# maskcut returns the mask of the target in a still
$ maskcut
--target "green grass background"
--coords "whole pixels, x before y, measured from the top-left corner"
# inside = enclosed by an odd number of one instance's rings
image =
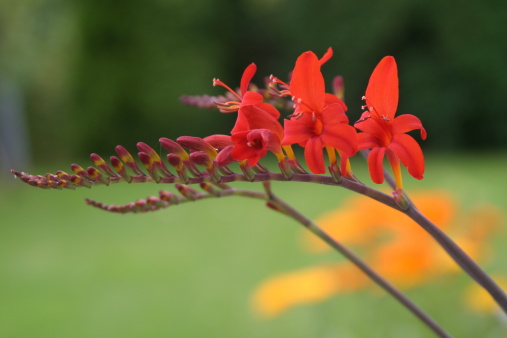
[[[295,307],[274,319],[267,320],[259,317],[250,308],[251,293],[262,280],[277,273],[343,259],[335,252],[319,255],[308,254],[300,246],[301,227],[289,219],[264,207],[262,202],[238,197],[200,201],[152,213],[133,215],[110,214],[87,206],[82,202],[85,197],[116,204],[127,203],[172,187],[150,184],[119,184],[108,187],[60,191],[35,189],[18,181],[0,185],[0,337],[344,337],[433,337],[432,333],[394,300],[378,292],[364,291],[349,295],[339,295],[319,304]],[[441,154],[429,156],[425,180],[417,181],[404,175],[407,192],[427,189],[442,188],[453,192],[463,210],[476,204],[492,203],[507,213],[507,155],[479,155]],[[493,315],[472,313],[463,303],[462,290],[472,282],[463,274],[438,278],[426,286],[410,290],[406,293],[455,337],[497,337],[505,333],[507,326]],[[338,206],[341,200],[354,193],[340,188],[300,183],[274,182],[273,187],[280,196],[311,218]],[[501,231],[490,243],[493,258],[481,265],[488,271],[507,275],[507,225],[504,218]],[[69,166],[52,165],[35,169],[34,175],[64,169]],[[362,163],[355,163],[354,170],[364,182],[370,182]],[[242,187],[259,189],[259,184],[241,183]]]

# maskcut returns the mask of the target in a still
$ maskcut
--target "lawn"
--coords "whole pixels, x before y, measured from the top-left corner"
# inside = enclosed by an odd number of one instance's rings
[[[318,304],[298,306],[273,319],[263,319],[250,308],[250,295],[260,282],[276,273],[343,259],[336,253],[317,255],[308,253],[300,246],[301,227],[291,220],[266,208],[260,201],[234,197],[194,202],[152,213],[129,215],[110,214],[85,205],[82,200],[87,197],[107,203],[121,204],[156,194],[160,188],[171,189],[153,184],[119,184],[108,187],[60,191],[36,189],[20,182],[0,186],[2,221],[0,237],[0,337],[253,337],[433,337],[432,333],[396,302],[373,287],[368,291],[333,297]],[[477,204],[491,203],[505,212],[501,230],[490,243],[491,259],[482,264],[486,270],[507,276],[507,221],[507,155],[445,155],[429,155],[425,180],[417,181],[405,175],[406,190],[443,189],[452,192],[463,211]],[[427,285],[408,290],[406,294],[456,337],[497,337],[507,329],[493,314],[477,314],[463,304],[462,291],[471,281],[464,273],[440,278]],[[340,201],[354,193],[340,188],[300,183],[274,182],[273,189],[311,219],[339,205]],[[361,163],[353,167],[361,181],[370,182]],[[67,167],[54,165],[33,170],[35,175]],[[242,187],[259,189],[258,184],[241,183]]]

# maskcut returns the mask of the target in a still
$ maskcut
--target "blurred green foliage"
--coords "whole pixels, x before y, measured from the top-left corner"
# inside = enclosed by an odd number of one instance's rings
[[[372,284],[371,290],[339,295],[320,303],[295,307],[271,320],[259,318],[250,307],[251,295],[263,280],[278,273],[343,260],[335,251],[317,255],[303,251],[301,244],[302,227],[291,219],[266,208],[263,202],[236,197],[207,200],[173,206],[166,210],[138,215],[118,215],[91,208],[82,201],[86,197],[117,205],[155,194],[161,188],[176,192],[170,185],[123,183],[73,191],[42,190],[17,182],[19,188],[0,195],[2,222],[0,229],[0,336],[16,338],[56,338],[221,337],[247,338],[270,337],[394,337],[429,338],[435,336],[394,299],[385,295]],[[405,182],[408,191],[415,193],[423,189],[449,191],[457,200],[460,213],[481,205],[494,205],[507,212],[505,169],[507,157],[485,156],[480,160],[470,154],[464,157],[429,155],[427,178],[421,181],[410,179]],[[407,295],[456,338],[488,338],[504,336],[506,332],[499,315],[472,312],[465,304],[463,294],[472,281],[464,272],[432,279],[428,284],[407,291]],[[273,182],[273,188],[278,195],[310,218],[315,218],[335,208],[352,195],[350,191],[335,187],[304,183]],[[489,273],[507,276],[507,232],[501,230],[488,244],[489,254],[481,264]],[[368,181],[367,166],[358,164],[354,166],[357,178]],[[235,187],[260,190],[259,183],[236,182]],[[36,172],[52,171],[65,165],[53,164],[36,168]],[[505,229],[505,218],[500,229]]]
[[[155,146],[159,137],[198,136],[229,132],[235,116],[183,106],[178,99],[181,94],[221,94],[221,90],[211,86],[211,78],[218,77],[232,86],[238,85],[242,69],[251,62],[256,62],[260,70],[255,79],[260,84],[264,75],[274,74],[285,79],[299,53],[313,49],[319,56],[331,45],[336,54],[323,70],[329,82],[334,75],[343,75],[346,82],[346,97],[352,122],[359,117],[361,101],[371,71],[384,55],[394,55],[398,61],[401,87],[399,112],[418,114],[430,134],[423,145],[426,149],[487,149],[507,146],[507,114],[501,101],[507,88],[507,26],[505,22],[507,2],[496,0],[462,2],[427,0],[408,1],[264,0],[196,0],[191,3],[180,0],[123,1],[3,0],[0,4],[0,75],[22,89],[26,103],[31,141],[36,159],[48,160],[74,153],[102,152],[106,157],[118,143],[130,148],[139,140]]]

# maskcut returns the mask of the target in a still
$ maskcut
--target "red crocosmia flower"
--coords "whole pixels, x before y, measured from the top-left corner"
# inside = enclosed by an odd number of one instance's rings
[[[231,157],[238,161],[247,160],[248,165],[253,166],[257,164],[260,158],[264,157],[267,153],[268,150],[272,152],[277,156],[279,160],[283,160],[283,153],[281,147],[281,141],[279,136],[271,130],[267,129],[253,129],[255,130],[243,131],[232,134],[231,140],[236,143],[232,149]]]
[[[316,174],[321,174],[326,172],[323,155],[323,147],[328,146],[340,150],[342,154],[342,171],[344,171],[348,158],[354,155],[358,148],[355,129],[348,124],[348,119],[341,104],[334,103],[326,106],[320,114],[304,114],[297,117],[293,117],[289,120],[284,120],[285,131],[282,145],[288,145],[296,143],[305,148],[305,159],[311,171]]]
[[[231,153],[232,158],[238,161],[243,160],[247,160],[249,165],[256,165],[260,158],[266,155],[268,150],[274,153],[277,157],[279,161],[284,161],[284,156],[281,147],[281,142],[283,138],[284,132],[280,122],[257,106],[250,105],[241,108],[241,115],[248,124],[248,130],[232,131],[231,141],[235,143]]]
[[[253,91],[248,91],[249,84],[256,71],[256,65],[252,62],[245,70],[242,76],[240,84],[240,94],[239,94],[224,83],[218,79],[213,79],[213,86],[219,85],[224,87],[237,97],[239,101],[231,101],[223,103],[218,102],[217,105],[220,111],[224,113],[238,112],[238,117],[236,123],[231,132],[232,133],[254,129],[256,129],[249,124],[254,120],[264,119],[265,117],[271,120],[275,120],[280,117],[280,113],[275,107],[270,104],[263,102],[263,95]],[[252,117],[252,110],[244,112],[251,107],[255,107],[256,114],[260,116]]]
[[[356,122],[354,126],[364,132],[358,134],[359,149],[371,149],[368,158],[368,165],[372,181],[378,184],[382,183],[384,179],[383,160],[386,154],[391,165],[398,189],[402,189],[400,163],[407,167],[410,174],[417,179],[422,179],[424,172],[424,158],[421,148],[414,138],[405,133],[420,128],[421,139],[426,139],[426,132],[420,120],[414,115],[406,114],[395,117],[399,96],[397,66],[395,60],[392,56],[387,56],[382,59],[373,72],[370,78],[364,99],[367,104],[362,107],[368,109],[363,114],[360,120]]]
[[[291,119],[284,122],[285,130],[282,146],[297,143],[305,148],[305,159],[311,171],[316,174],[325,173],[325,168],[322,147],[331,147],[340,151],[342,163],[342,170],[345,175],[348,157],[353,156],[357,150],[356,130],[348,124],[348,119],[345,113],[347,106],[336,96],[325,92],[325,85],[320,66],[332,56],[332,51],[330,47],[325,55],[319,60],[313,52],[309,51],[300,55],[296,62],[289,86],[275,78],[274,82],[289,88],[284,94],[291,95],[296,105],[295,113],[291,117]]]
[[[287,94],[290,94],[296,104],[295,114],[309,113],[314,114],[320,114],[326,105],[333,103],[338,103],[342,104],[345,111],[347,110],[346,105],[338,98],[334,94],[325,93],[325,85],[323,76],[321,72],[321,65],[331,58],[333,52],[330,47],[320,60],[313,52],[308,51],[299,56],[295,65]]]

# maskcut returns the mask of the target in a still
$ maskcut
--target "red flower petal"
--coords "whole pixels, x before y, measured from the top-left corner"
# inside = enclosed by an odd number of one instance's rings
[[[257,68],[255,64],[253,63],[248,66],[247,67],[243,73],[240,84],[240,88],[242,95],[245,95],[248,90],[248,88],[249,84],[255,73]]]
[[[274,153],[280,153],[282,152],[281,145],[281,139],[273,131],[266,129],[258,129],[252,131],[249,136],[252,135],[258,134],[259,136],[263,141],[267,149],[268,150]]]
[[[379,140],[379,142],[383,142],[382,146],[387,146],[387,141],[388,143],[389,137],[388,130],[386,129],[391,127],[386,125],[389,123],[387,121],[383,121],[379,119],[375,116],[372,116],[354,124],[354,127],[366,133],[371,134]]]
[[[293,118],[289,120],[284,120],[284,137],[281,145],[289,145],[297,143],[306,142],[313,134],[313,125],[311,122],[312,117],[308,114],[306,114],[297,119]]]
[[[257,105],[262,104],[264,99],[262,95],[256,92],[250,91],[246,91],[243,95],[242,101],[240,107],[250,105]]]
[[[342,151],[349,157],[353,156],[358,150],[357,134],[355,130],[352,126],[346,124],[340,123],[339,124],[329,125],[324,125],[324,129],[322,135],[321,133],[321,138],[324,144],[332,147]]]
[[[399,96],[397,66],[394,57],[390,56],[385,56],[379,63],[374,70],[370,78],[366,92],[366,102],[368,107],[373,106],[376,111],[381,115],[385,116],[390,119],[393,119],[397,109]]]
[[[238,112],[236,122],[232,130],[231,129],[231,134],[237,133],[238,132],[247,131],[251,129],[249,125],[249,122],[246,117],[242,112],[241,114],[242,109],[244,112],[244,107],[242,107]]]
[[[392,128],[393,134],[400,134],[408,132],[416,129],[420,129],[421,133],[421,137],[423,140],[426,139],[427,134],[419,118],[413,115],[409,114],[404,114],[396,117],[392,123]]]
[[[409,172],[414,178],[422,180],[425,168],[424,163],[424,156],[420,147],[418,143],[410,135],[404,134],[394,134],[391,144],[387,147],[390,149],[398,156],[401,161],[403,165],[407,167]]]
[[[382,145],[380,144],[378,139],[373,134],[369,133],[358,133],[357,135],[358,145],[358,149],[370,149],[378,147],[382,147]]]
[[[246,140],[246,136],[247,136],[249,132],[250,134],[250,130],[246,130],[248,131],[243,131],[235,133],[232,134],[231,139],[236,144],[242,141]]]
[[[348,111],[348,107],[346,105],[340,98],[333,94],[327,93],[325,95],[325,106],[330,105],[334,103],[339,103],[342,107],[344,111]]]
[[[272,116],[276,119],[278,119],[280,116],[280,112],[272,105],[268,103],[261,103],[256,106],[260,109],[263,110]]]
[[[260,159],[266,155],[268,150],[277,153],[281,153],[280,138],[273,131],[266,129],[255,129],[250,131],[240,132],[232,135],[231,139],[236,143],[232,151],[232,157],[236,160],[248,160],[248,164],[252,166],[256,164]]]
[[[248,160],[248,164],[252,166],[256,164],[260,158],[266,155],[267,150],[261,139],[254,137],[249,137],[250,131],[244,131],[232,135],[232,140],[236,143],[232,151],[232,157],[236,160]],[[250,141],[255,144],[253,146],[249,145]]]
[[[240,108],[238,112],[238,120],[239,122],[242,115],[248,123],[248,130],[257,129],[268,129],[273,131],[279,136],[280,140],[283,139],[283,128],[278,120],[274,118],[271,114],[262,109],[257,106],[245,106]]]
[[[304,104],[303,111],[307,111],[309,109],[314,112],[321,112],[324,106],[325,96],[325,83],[320,68],[320,64],[316,55],[313,52],[309,51],[304,53],[297,59],[295,67],[292,73],[292,78],[290,82],[290,93],[297,99],[301,99]]]
[[[379,184],[383,183],[384,179],[383,159],[386,151],[386,147],[378,147],[371,150],[368,156],[368,166],[371,178],[374,183]]]
[[[310,170],[315,174],[324,174],[326,171],[324,164],[324,160],[322,148],[323,148],[323,144],[320,137],[311,137],[306,144],[304,153],[306,162]]]
[[[323,109],[322,114],[322,120],[324,124],[328,124],[343,123],[348,124],[349,120],[345,112],[343,105],[339,102],[335,103],[333,103],[328,105]]]
[[[329,47],[326,52],[319,61],[319,63],[321,66],[330,59],[333,55],[333,51],[331,47]]]

